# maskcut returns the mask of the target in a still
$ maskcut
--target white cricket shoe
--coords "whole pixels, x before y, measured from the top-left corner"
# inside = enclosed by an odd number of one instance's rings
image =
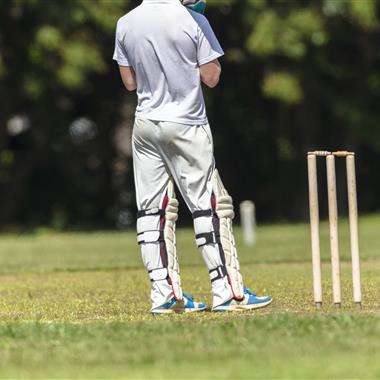
[[[170,301],[162,305],[155,308],[151,309],[151,314],[165,314],[174,313],[193,312],[197,312],[202,311],[206,309],[206,304],[202,303],[195,302],[191,296],[184,294],[183,297],[183,301],[177,301],[173,296]]]
[[[267,296],[263,297],[259,297],[254,294],[248,289],[244,287],[244,297],[242,301],[238,301],[233,298],[226,302],[218,306],[212,308],[213,313],[214,312],[237,311],[241,311],[261,308],[266,306],[270,304],[273,299]]]

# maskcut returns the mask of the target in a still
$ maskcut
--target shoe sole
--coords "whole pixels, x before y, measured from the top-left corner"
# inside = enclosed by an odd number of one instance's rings
[[[170,314],[175,313],[179,314],[184,313],[189,313],[200,312],[206,310],[207,307],[206,306],[202,308],[196,308],[188,309],[190,308],[180,309],[176,309],[178,310],[172,309],[164,309],[155,311],[151,311],[151,314],[155,315],[158,314]]]
[[[211,311],[214,312],[240,312],[244,311],[257,309],[265,307],[272,303],[273,299],[270,300],[265,302],[247,305],[235,305],[223,307],[217,307],[212,309]]]
[[[206,306],[201,308],[185,309],[185,313],[186,313],[198,312],[205,311],[207,307]]]

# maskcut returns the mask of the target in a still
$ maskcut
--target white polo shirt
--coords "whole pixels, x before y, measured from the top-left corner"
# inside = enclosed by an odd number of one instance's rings
[[[117,25],[114,58],[120,66],[132,66],[136,74],[138,102],[135,116],[158,121],[169,121],[193,125],[206,124],[207,120],[205,105],[201,86],[199,66],[209,62],[223,55],[224,53],[207,19],[202,15],[187,9],[177,0],[144,0],[141,5],[119,19]]]

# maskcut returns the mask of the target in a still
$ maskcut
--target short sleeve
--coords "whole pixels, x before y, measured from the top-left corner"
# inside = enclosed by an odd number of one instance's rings
[[[207,19],[198,27],[198,50],[197,57],[198,65],[202,65],[210,62],[224,55],[224,52],[220,45],[220,44],[211,27]]]
[[[118,24],[116,32],[115,43],[115,48],[113,58],[115,60],[118,62],[119,66],[131,66],[128,59],[126,50],[120,32],[119,28],[119,24]]]

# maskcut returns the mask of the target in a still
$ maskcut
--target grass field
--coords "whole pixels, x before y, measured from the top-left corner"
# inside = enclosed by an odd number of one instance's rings
[[[253,312],[227,314],[207,312],[195,315],[179,315],[152,317],[149,313],[149,283],[141,261],[133,232],[59,233],[43,230],[27,235],[0,235],[0,377],[39,378],[218,378],[229,379],[252,378],[380,378],[380,215],[361,218],[360,230],[362,267],[363,307],[360,311],[352,306],[347,222],[340,223],[344,306],[340,311],[331,306],[331,289],[327,229],[326,223],[322,227],[323,244],[325,305],[322,310],[315,310],[312,304],[312,285],[308,225],[264,225],[258,229],[258,241],[253,250],[243,246],[238,228],[236,233],[246,285],[258,293],[272,295],[275,301],[269,308]],[[190,230],[179,230],[178,245],[184,289],[199,300],[210,302],[208,274],[198,253]]]

